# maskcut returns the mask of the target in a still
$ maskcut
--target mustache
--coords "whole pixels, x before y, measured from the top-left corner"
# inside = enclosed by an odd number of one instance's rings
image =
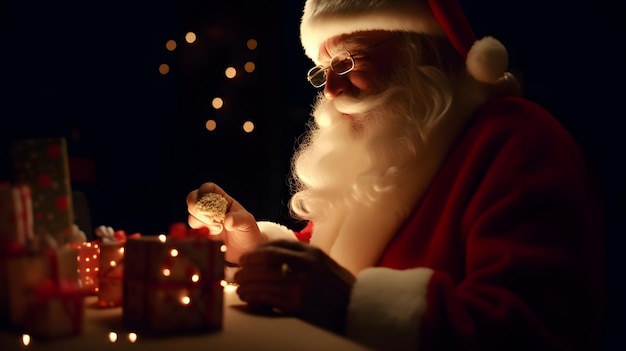
[[[346,95],[342,95],[332,100],[327,100],[327,103],[331,105],[335,110],[341,113],[353,115],[366,113],[382,106],[389,102],[392,96],[397,93],[399,89],[394,87],[390,87],[383,92],[365,97],[357,97]]]

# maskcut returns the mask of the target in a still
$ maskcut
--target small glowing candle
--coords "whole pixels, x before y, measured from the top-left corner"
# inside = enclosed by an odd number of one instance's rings
[[[237,287],[237,285],[235,284],[226,283],[224,286],[224,292],[227,293],[232,293],[236,291]]]

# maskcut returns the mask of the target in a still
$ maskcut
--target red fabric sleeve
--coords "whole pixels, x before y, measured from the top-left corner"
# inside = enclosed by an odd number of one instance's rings
[[[578,146],[557,121],[539,106],[517,98],[506,98],[485,106],[452,152],[428,190],[414,215],[390,245],[380,265],[396,268],[428,267],[434,270],[427,292],[427,307],[420,331],[422,350],[590,350],[599,348],[604,324],[605,302],[603,220],[596,190],[588,172],[588,167]]]

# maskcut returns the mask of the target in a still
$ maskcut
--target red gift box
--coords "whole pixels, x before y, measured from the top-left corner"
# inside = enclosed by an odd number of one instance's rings
[[[22,251],[27,241],[33,239],[33,222],[32,207],[30,187],[23,185],[12,185],[8,182],[0,183],[0,324],[6,325],[10,323],[10,314],[8,276],[8,272],[7,259]]]
[[[45,248],[31,253],[25,247],[6,258],[9,311],[9,321],[12,328],[23,328],[31,317],[30,313],[31,303],[38,301],[38,295],[34,295],[40,286],[48,281],[59,282],[70,282],[76,285],[77,281],[77,274],[76,251],[67,247],[61,248]],[[79,292],[77,286],[75,292]]]
[[[77,270],[79,287],[88,295],[95,295],[98,293],[99,283],[99,276],[100,262],[99,258],[100,250],[100,245],[99,241],[92,241],[88,242],[71,243],[69,246],[77,251],[77,263],[78,267]]]
[[[123,294],[122,281],[124,273],[125,244],[123,242],[111,243],[103,242],[99,244],[100,249],[98,287],[98,306],[103,308],[114,307],[118,307],[122,305]]]
[[[102,238],[98,240],[99,254],[98,285],[97,296],[98,294],[98,306],[104,308],[117,307],[122,306],[123,294],[123,280],[124,270],[125,244],[129,238],[141,237],[141,233],[135,233],[127,237],[125,230],[114,230],[110,227],[101,226],[96,229],[96,234]]]
[[[125,325],[133,329],[148,333],[189,333],[211,331],[222,328],[223,299],[223,288],[221,284],[224,274],[223,252],[221,250],[222,243],[203,237],[170,238],[163,235],[159,237],[150,236],[127,240],[126,248],[124,280],[123,319]]]
[[[29,299],[25,314],[26,318],[23,323],[24,331],[36,337],[47,338],[53,338],[81,334],[84,317],[84,291],[79,288],[76,276],[69,279],[61,278],[60,272],[65,269],[60,268],[65,257],[59,255],[59,250],[49,249],[43,255],[50,267],[51,277],[40,281],[28,295]]]

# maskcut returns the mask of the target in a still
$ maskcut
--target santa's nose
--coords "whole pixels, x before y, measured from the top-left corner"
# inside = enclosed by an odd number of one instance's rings
[[[326,83],[324,87],[324,93],[325,97],[331,100],[337,97],[349,89],[351,83],[347,75],[339,75],[335,73],[331,70],[328,70],[326,78]]]

